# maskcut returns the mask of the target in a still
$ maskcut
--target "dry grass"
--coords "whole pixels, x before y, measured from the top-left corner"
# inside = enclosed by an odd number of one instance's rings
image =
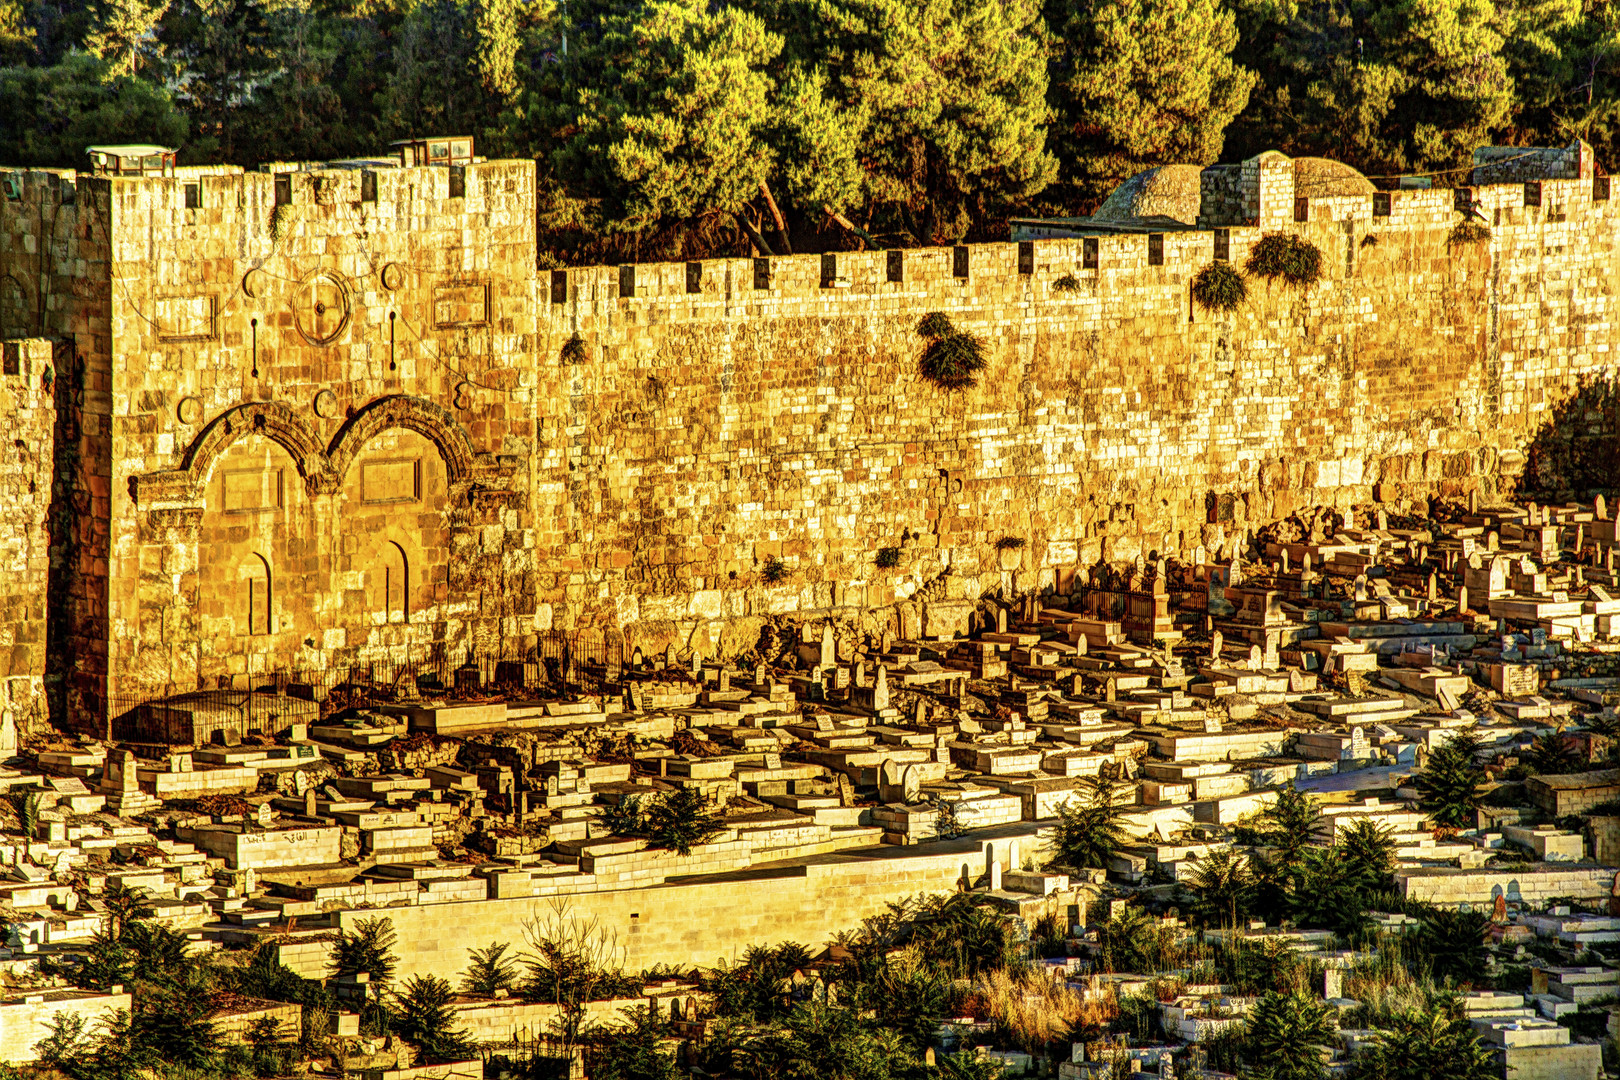
[[[1064,974],[1043,968],[1032,968],[1019,971],[1002,970],[993,973],[974,987],[967,1004],[975,1017],[995,1024],[997,1038],[1030,1053],[1043,1053],[1049,1042],[1068,1038],[1076,1030],[1087,1027],[1099,1030],[1119,1015],[1117,999],[1111,986],[1088,997],[1069,987]]]

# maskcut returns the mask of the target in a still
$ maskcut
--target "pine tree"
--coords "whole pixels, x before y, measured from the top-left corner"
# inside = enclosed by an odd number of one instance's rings
[[[549,160],[571,196],[580,199],[590,227],[599,232],[639,233],[692,222],[714,212],[731,215],[757,194],[770,162],[761,147],[772,83],[764,68],[781,52],[781,38],[766,31],[759,18],[733,8],[711,8],[698,0],[656,0],[635,10],[601,12],[599,28],[571,40],[569,54],[543,86],[543,121],[564,138]]]
[[[1363,894],[1386,891],[1394,887],[1393,873],[1396,863],[1396,846],[1392,830],[1386,826],[1364,818],[1353,822],[1338,838],[1338,849],[1345,866],[1347,876]]]
[[[1064,160],[1065,177],[1084,199],[1100,198],[1126,178],[1151,166],[1180,163],[1206,165],[1221,156],[1227,126],[1246,106],[1257,76],[1231,59],[1238,35],[1233,15],[1219,0],[1055,0],[1047,9],[1055,39],[1051,96],[1057,112],[1054,139]]]
[[[1234,152],[1245,156],[1271,147],[1292,154],[1330,157],[1375,175],[1468,167],[1473,150],[1509,121],[1515,93],[1504,52],[1503,24],[1491,0],[1397,0],[1379,5],[1318,0],[1288,6],[1251,1],[1242,17],[1254,55],[1248,62],[1265,77],[1235,130]]]
[[[1425,1010],[1397,1015],[1381,1039],[1372,1042],[1357,1056],[1354,1076],[1359,1080],[1486,1080],[1501,1076],[1501,1068],[1495,1064],[1493,1054],[1478,1038],[1453,1002],[1442,1002]]]
[[[1254,1068],[1249,1074],[1257,1080],[1318,1080],[1325,1075],[1321,1047],[1336,1041],[1336,1026],[1330,1015],[1330,1007],[1322,1000],[1306,993],[1282,993],[1267,990],[1255,1005],[1248,1017],[1245,1056]]]
[[[1120,808],[1115,804],[1116,785],[1111,779],[1100,776],[1084,780],[1073,798],[1059,806],[1059,819],[1054,840],[1055,853],[1053,865],[1077,868],[1105,869],[1127,841],[1120,819]]]
[[[111,73],[115,75],[139,75],[143,57],[154,48],[154,30],[168,9],[170,0],[98,0],[93,9],[93,29],[84,42],[87,51],[108,62]]]
[[[787,101],[809,101],[810,123],[786,129],[777,157],[790,169],[792,147],[809,141],[835,169],[833,189],[847,199],[843,206],[923,244],[957,240],[985,216],[1044,189],[1056,176],[1056,160],[1045,145],[1050,110],[1047,104],[1046,34],[1037,3],[1026,0],[745,0],[785,42]],[[802,210],[819,210],[820,191],[802,174],[787,183]],[[860,169],[859,195],[849,187],[854,165]],[[818,100],[808,89],[824,78],[824,94]]]
[[[1484,779],[1484,772],[1475,761],[1482,744],[1473,732],[1463,731],[1430,753],[1426,766],[1413,777],[1413,786],[1421,793],[1420,805],[1437,824],[1454,828],[1470,828],[1480,801],[1480,786]]]
[[[398,999],[397,1018],[393,1024],[394,1030],[420,1049],[422,1064],[440,1064],[463,1059],[471,1050],[471,1044],[464,1029],[454,1028],[455,1017],[449,1006],[454,993],[447,980],[434,976],[413,975],[406,981]]]

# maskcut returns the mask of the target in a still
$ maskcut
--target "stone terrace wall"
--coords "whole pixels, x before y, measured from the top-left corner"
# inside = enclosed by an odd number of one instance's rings
[[[496,941],[522,942],[529,925],[548,933],[590,934],[619,954],[619,964],[632,971],[660,964],[685,967],[734,960],[750,945],[771,945],[793,940],[817,948],[838,932],[855,928],[863,918],[883,911],[888,903],[915,894],[951,891],[965,871],[975,878],[987,867],[985,854],[974,852],[886,858],[854,858],[818,863],[770,874],[755,872],[689,884],[673,883],[651,889],[585,893],[553,898],[473,901],[338,913],[341,927],[349,932],[360,919],[385,915],[394,922],[401,971],[442,976],[456,983],[468,964],[468,951]],[[309,967],[319,966],[319,958],[306,953],[294,958]]]
[[[1148,235],[1037,241],[1023,250],[1013,244],[769,259],[766,279],[751,260],[556,271],[542,296],[541,395],[538,544],[541,622],[618,624],[640,643],[688,637],[714,645],[718,618],[1052,585],[1079,562],[1227,548],[1246,530],[1305,505],[1382,501],[1396,508],[1511,484],[1525,444],[1584,373],[1613,369],[1616,216],[1611,202],[1594,200],[1590,174],[1542,184],[1542,206],[1526,206],[1522,184],[1477,190],[1494,237],[1486,244],[1449,245],[1457,213],[1452,190],[1394,192],[1385,197],[1292,198],[1292,161],[1272,153],[1244,165],[1256,197],[1255,224],[1228,230],[1232,262],[1240,263],[1265,231],[1296,231],[1323,251],[1326,280],[1305,295],[1251,278],[1251,299],[1233,315],[1211,316],[1190,303],[1190,278],[1214,258],[1214,232],[1165,233],[1163,265],[1150,265]],[[918,375],[920,316],[939,310],[987,342],[990,364],[972,390],[941,391]],[[772,586],[759,574],[767,557],[782,558],[792,577]],[[897,569],[875,568],[877,551],[902,548]],[[561,346],[578,334],[585,362],[568,364]],[[1022,550],[997,552],[1002,536],[1024,538]],[[1097,244],[1098,269],[1084,268],[1088,243]]]

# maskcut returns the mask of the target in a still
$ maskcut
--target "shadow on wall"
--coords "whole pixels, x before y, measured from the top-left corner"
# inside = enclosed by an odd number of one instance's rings
[[[1620,379],[1610,373],[1581,376],[1576,392],[1554,409],[1527,447],[1524,473],[1519,482],[1520,495],[1532,494],[1554,498],[1587,497],[1596,492],[1620,487]]]

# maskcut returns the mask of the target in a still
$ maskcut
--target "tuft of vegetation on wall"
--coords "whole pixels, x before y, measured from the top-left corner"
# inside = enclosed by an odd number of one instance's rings
[[[929,340],[920,362],[921,375],[943,389],[956,389],[974,385],[977,373],[987,365],[983,341],[972,333],[958,330],[946,314],[935,312],[927,315],[918,323],[918,334]]]
[[[1320,280],[1323,275],[1321,250],[1309,241],[1293,234],[1274,233],[1263,236],[1249,255],[1245,268],[1249,274],[1266,279],[1268,283],[1279,279],[1286,285],[1303,290]]]
[[[561,348],[560,359],[563,364],[581,364],[586,362],[588,358],[587,344],[576,334],[565,342]]]
[[[1051,288],[1054,293],[1064,294],[1075,293],[1080,290],[1080,283],[1073,273],[1066,273],[1053,281]]]
[[[1491,229],[1482,223],[1475,221],[1463,221],[1454,226],[1448,235],[1447,242],[1448,249],[1454,249],[1461,246],[1488,244],[1492,237]]]
[[[1241,273],[1227,262],[1217,261],[1209,264],[1200,270],[1193,280],[1191,290],[1192,299],[1203,309],[1210,312],[1230,312],[1242,304],[1248,297],[1248,287]]]
[[[889,569],[898,566],[900,559],[900,549],[896,547],[885,547],[878,550],[875,560],[875,564],[878,568]]]

